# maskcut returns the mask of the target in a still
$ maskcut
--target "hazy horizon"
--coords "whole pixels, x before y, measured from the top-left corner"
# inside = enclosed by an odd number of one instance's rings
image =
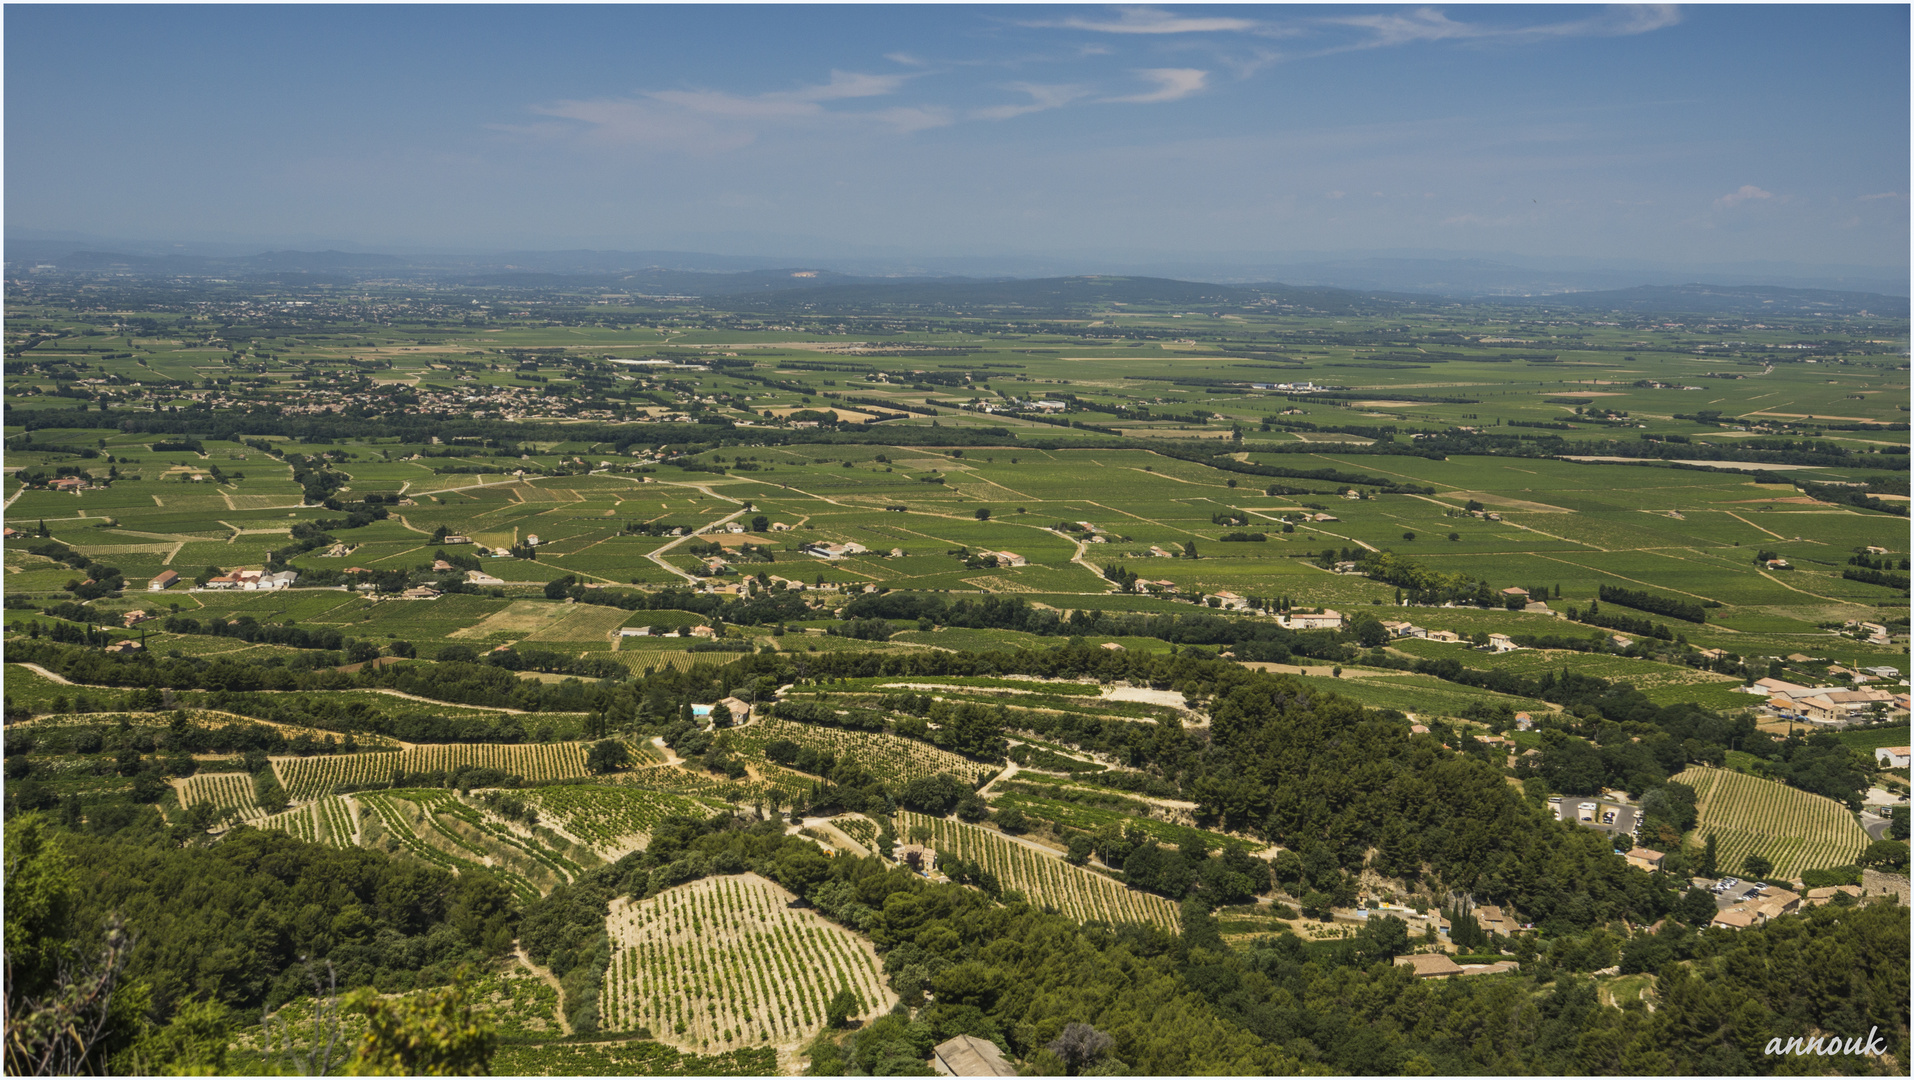
[[[1357,259],[1477,259],[1535,267],[1744,268],[1753,276],[1906,278],[1909,245],[1908,10],[1904,7],[1554,7],[48,7],[7,9],[7,239],[68,233],[169,243],[394,252],[675,251],[867,264],[1248,267]]]

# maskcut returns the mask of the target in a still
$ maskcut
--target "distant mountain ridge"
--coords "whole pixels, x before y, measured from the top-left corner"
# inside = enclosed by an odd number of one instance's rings
[[[1771,312],[1794,314],[1869,314],[1909,317],[1910,299],[1864,292],[1806,289],[1756,285],[1724,286],[1697,283],[1672,286],[1641,286],[1615,290],[1574,292],[1538,297],[1502,298],[1503,303],[1633,312],[1731,313],[1749,315]]]
[[[713,298],[761,297],[782,307],[785,300],[810,310],[847,311],[867,306],[957,310],[969,306],[1010,308],[1031,313],[1078,311],[1089,305],[1154,303],[1198,307],[1272,303],[1328,313],[1370,311],[1452,300],[1595,311],[1757,315],[1762,313],[1909,316],[1909,299],[1875,292],[1745,284],[1642,285],[1585,291],[1567,283],[1592,277],[1586,273],[1563,273],[1556,289],[1523,295],[1510,294],[1517,274],[1541,274],[1483,260],[1367,260],[1395,271],[1377,277],[1475,285],[1443,291],[1267,281],[1226,284],[1133,274],[1084,274],[1041,277],[945,275],[927,272],[895,276],[858,275],[816,266],[765,267],[762,259],[680,252],[559,251],[506,253],[492,256],[404,256],[367,252],[277,250],[234,256],[170,253],[137,254],[89,249],[62,240],[9,243],[7,273],[128,274],[320,285],[382,280],[515,289],[615,289],[647,295]],[[1356,264],[1321,264],[1347,272]]]

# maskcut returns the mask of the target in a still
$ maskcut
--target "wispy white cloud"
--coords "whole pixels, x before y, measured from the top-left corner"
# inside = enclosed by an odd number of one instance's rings
[[[913,76],[906,74],[890,74],[876,75],[833,70],[829,83],[786,92],[775,92],[764,96],[768,98],[781,98],[806,101],[822,101],[887,95],[898,90]]]
[[[1880,193],[1874,193],[1858,196],[1856,201],[1874,201],[1888,199],[1906,199],[1905,193],[1893,192],[1882,192]]]
[[[705,89],[647,91],[632,97],[571,100],[532,106],[530,111],[549,120],[523,125],[498,125],[505,132],[542,138],[572,138],[603,145],[643,145],[706,153],[740,148],[754,142],[764,130],[829,123],[871,126],[904,133],[953,123],[953,111],[936,107],[896,108],[864,111],[828,108],[826,104],[893,95],[912,78],[913,74],[871,74],[833,70],[827,82],[752,95]]]
[[[835,114],[842,116],[851,116],[883,125],[898,133],[907,134],[912,132],[951,125],[957,118],[955,111],[944,106],[900,106],[873,112],[858,114]]]
[[[1135,95],[1109,97],[1101,99],[1104,103],[1123,103],[1146,104],[1174,101],[1202,91],[1207,86],[1208,72],[1202,69],[1184,68],[1154,68],[1137,70],[1136,74],[1156,84],[1156,89]]]
[[[1117,7],[1115,19],[1077,16],[1052,21],[1028,21],[1021,24],[1028,27],[1070,29],[1105,33],[1150,35],[1241,31],[1253,29],[1259,24],[1253,20],[1230,17],[1185,16],[1151,7]]]
[[[1065,106],[1086,96],[1088,91],[1080,86],[1025,83],[1014,83],[1004,88],[1028,95],[1031,100],[1024,104],[1011,104],[974,109],[968,114],[972,119],[989,120],[1003,120]]]
[[[1396,12],[1331,17],[1319,21],[1324,24],[1344,26],[1367,31],[1370,37],[1334,50],[1387,47],[1426,41],[1495,41],[1511,43],[1581,37],[1628,36],[1655,31],[1681,22],[1682,15],[1677,4],[1619,6],[1583,19],[1523,26],[1506,26],[1453,20],[1440,8],[1428,7]]]
[[[1754,185],[1743,185],[1735,191],[1727,194],[1714,201],[1716,206],[1725,208],[1732,207],[1744,202],[1767,200],[1775,198],[1773,194]]]

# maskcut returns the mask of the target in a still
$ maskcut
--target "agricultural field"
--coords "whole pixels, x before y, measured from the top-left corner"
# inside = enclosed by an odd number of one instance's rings
[[[418,789],[409,791],[367,792],[351,798],[360,808],[360,845],[403,854],[454,873],[482,869],[503,879],[523,901],[529,901],[574,878],[598,861],[588,848],[566,842],[554,834],[518,829],[472,806],[445,789]]]
[[[1881,747],[1900,746],[1908,746],[1914,739],[1910,739],[1910,735],[1914,733],[1906,726],[1881,729],[1838,732],[1836,736],[1845,745],[1872,755],[1873,751]]]
[[[1087,281],[1088,301],[821,310],[764,292],[741,304],[553,287],[389,284],[224,282],[188,303],[102,276],[74,288],[38,271],[9,279],[4,583],[7,663],[8,805],[99,836],[133,826],[177,830],[201,802],[223,817],[199,843],[231,843],[236,824],[504,882],[520,905],[522,935],[591,890],[554,891],[645,851],[667,817],[792,818],[788,842],[826,846],[836,869],[895,835],[981,865],[1011,894],[1080,922],[1180,928],[1178,903],[1065,860],[1052,842],[1118,826],[1166,846],[1243,844],[1259,860],[1308,843],[1264,823],[1342,812],[1241,788],[1247,775],[1300,775],[1306,764],[1243,742],[1223,695],[1266,687],[1301,715],[1331,695],[1433,724],[1528,711],[1540,729],[1509,733],[1517,747],[1651,735],[1661,707],[1693,702],[1724,718],[1683,728],[1729,744],[1684,757],[1768,769],[1790,750],[1731,724],[1762,701],[1737,689],[1760,676],[1830,682],[1829,665],[1908,671],[1908,328],[1905,314],[1612,312],[1356,298],[1332,312],[1290,295],[1170,304]],[[543,973],[509,961],[479,975],[480,1010],[503,1035],[493,1071],[527,1075],[794,1075],[834,993],[849,988],[866,1023],[897,1003],[873,944],[763,878],[742,873],[610,900],[597,1030],[561,1040],[576,1015]],[[1853,861],[1867,838],[1841,804],[1739,771],[1687,769],[1725,872],[1759,853],[1783,876]],[[677,717],[724,696],[879,710],[889,695],[926,696],[1016,746],[1017,767],[979,762],[911,738],[768,718],[707,733]],[[1227,942],[1294,927],[1340,939],[1364,900],[1430,888],[1414,873],[1378,885],[1361,851],[1338,871],[1260,883],[1269,901],[1222,912]],[[963,781],[942,805],[1025,815],[1025,835],[904,809],[903,786],[944,772]],[[1526,775],[1502,759],[1459,762],[1425,739],[1397,760],[1425,786],[1448,769],[1486,769],[1482,800],[1520,790]],[[832,754],[875,779],[811,776],[765,758],[777,740]],[[1309,925],[1287,917],[1342,872],[1359,895]],[[285,568],[301,576],[284,590],[202,588],[222,573]],[[293,805],[268,816],[244,767],[264,752]],[[1608,963],[1566,936],[1547,945],[1570,982]],[[637,750],[628,767],[588,772],[588,747],[605,738]],[[1579,623],[1608,587],[1637,591],[1599,610],[1666,631]],[[1337,609],[1341,629],[1287,631],[1277,611]],[[1557,636],[1580,648],[1474,648],[1488,634]],[[250,1026],[234,1048],[238,1071],[275,1072]],[[1405,620],[1464,642],[1388,637],[1370,620]],[[1905,726],[1841,734],[1857,750],[1907,742]],[[1418,582],[1465,583],[1451,600],[1413,595]],[[1393,752],[1407,722],[1362,726]],[[1464,828],[1431,800],[1430,838]],[[1218,801],[1260,809],[1211,830]],[[1665,780],[1663,756],[1613,766]],[[1384,553],[1409,564],[1392,578],[1365,560]],[[1533,893],[1532,874],[1476,877]],[[278,1010],[295,1027],[313,1014],[307,999]],[[1619,901],[1582,891],[1615,927]],[[1313,1063],[1350,1071],[1325,1043]]]
[[[251,818],[247,823],[259,828],[280,830],[307,841],[342,848],[358,846],[359,832],[354,823],[359,817],[358,805],[349,797],[330,796],[268,816]]]
[[[859,999],[854,1015],[874,1019],[898,1000],[886,984],[876,952],[867,940],[793,903],[793,895],[753,873],[701,879],[641,901],[614,900],[606,926],[614,951],[600,1000],[609,1029],[649,1028],[660,1040],[682,1050],[705,1053],[763,1046],[793,1048],[823,1027],[827,999],[846,987]]]
[[[1019,891],[1034,905],[1049,907],[1080,921],[1152,923],[1174,933],[1177,928],[1177,906],[1161,897],[1127,888],[1096,872],[1067,864],[1059,855],[1041,853],[998,832],[944,818],[938,818],[900,810],[897,822],[904,836],[920,825],[931,830],[929,847],[978,863],[997,876],[1005,888]]]
[[[338,786],[385,784],[397,773],[407,774],[445,772],[465,766],[499,770],[530,782],[586,776],[584,745],[577,743],[519,745],[453,744],[426,746],[386,753],[274,758],[273,768],[288,796],[297,801],[331,795]]]
[[[728,808],[714,800],[707,801],[634,786],[560,785],[530,788],[516,793],[539,810],[541,819],[596,850],[609,861],[631,850],[642,848],[655,824],[669,816],[703,817]]]
[[[755,721],[747,726],[729,730],[728,737],[753,758],[762,758],[765,745],[782,739],[848,760],[878,775],[903,781],[943,773],[964,777],[974,776],[986,766],[963,756],[920,741],[882,732],[868,732],[789,722],[774,717]]]
[[[245,773],[201,773],[180,780],[175,784],[181,806],[188,807],[201,802],[208,803],[237,822],[256,823],[267,815],[256,803],[253,776]]]
[[[1718,864],[1726,874],[1737,872],[1747,855],[1759,854],[1771,861],[1776,876],[1798,880],[1802,871],[1852,864],[1870,840],[1851,812],[1834,801],[1774,782],[1727,770],[1697,766],[1671,778],[1696,788],[1699,821],[1689,841],[1698,844],[1711,832],[1718,838]]]

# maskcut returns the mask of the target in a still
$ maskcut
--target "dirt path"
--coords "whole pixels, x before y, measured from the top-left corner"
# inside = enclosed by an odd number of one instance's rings
[[[71,686],[88,684],[76,684],[62,676],[33,663],[21,663],[20,666],[58,684]]]
[[[547,983],[558,995],[558,1006],[555,1010],[557,1022],[562,1033],[566,1036],[573,1034],[572,1029],[564,1009],[564,992],[558,979],[547,969],[539,967],[531,959],[522,944],[515,939],[513,943],[515,959],[524,967]]]
[[[1788,584],[1764,569],[1756,569],[1759,575],[1786,589],[1831,603],[1867,608],[1872,606],[1852,601],[1823,596]]]
[[[700,579],[674,566],[663,558],[667,552],[681,544],[700,536],[708,534],[710,530],[729,523],[744,515],[748,511],[740,509],[730,515],[706,524],[684,536],[676,538],[647,554],[646,558],[679,577],[693,584],[700,584]],[[698,485],[675,485],[695,487],[711,495],[709,489]],[[740,501],[727,496],[715,496],[733,502]]]
[[[652,745],[656,747],[665,757],[664,765],[675,767],[682,766],[683,760],[673,749],[666,745],[661,735],[650,740]]]
[[[1787,539],[1780,534],[1767,529],[1731,511],[1724,511],[1727,515],[1771,536],[1777,539]]]
[[[1673,586],[1660,585],[1632,578],[1609,571],[1601,571],[1609,576],[1653,589],[1663,589],[1689,596],[1702,601],[1713,602],[1713,598],[1673,587]],[[1564,559],[1540,553],[1531,553],[1536,557],[1561,563],[1581,569],[1588,569]],[[1726,629],[1717,626],[1716,629]],[[1688,561],[1682,559],[1676,561]]]
[[[814,817],[804,819],[804,827],[816,829],[826,834],[832,842],[846,848],[856,856],[867,857],[874,854],[869,848],[855,840],[835,825],[831,818]]]

